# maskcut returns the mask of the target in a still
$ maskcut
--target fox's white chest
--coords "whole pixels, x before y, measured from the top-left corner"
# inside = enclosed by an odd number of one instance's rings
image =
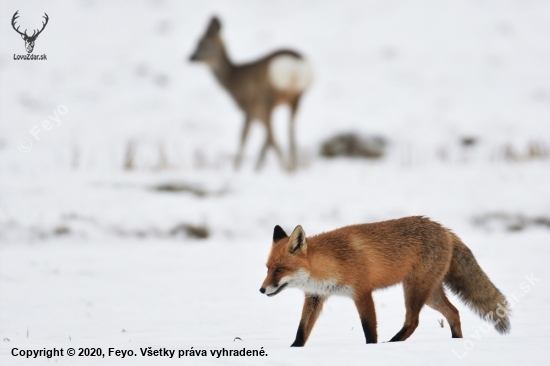
[[[302,289],[305,293],[325,296],[334,295],[350,297],[353,297],[354,292],[352,286],[339,284],[336,279],[318,280],[312,278],[308,272],[304,270],[298,270],[292,277],[289,284],[294,287]]]

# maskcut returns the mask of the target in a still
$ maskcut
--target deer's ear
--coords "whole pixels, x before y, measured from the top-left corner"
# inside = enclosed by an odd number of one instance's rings
[[[291,235],[289,239],[288,245],[288,249],[290,254],[295,254],[299,252],[306,253],[307,247],[306,234],[302,227],[299,224],[294,230]]]
[[[210,23],[208,27],[207,33],[210,35],[214,35],[218,33],[221,29],[221,24],[219,20],[215,15],[213,18],[212,16]]]
[[[25,39],[25,35],[23,34],[21,34],[21,37],[24,41]]]

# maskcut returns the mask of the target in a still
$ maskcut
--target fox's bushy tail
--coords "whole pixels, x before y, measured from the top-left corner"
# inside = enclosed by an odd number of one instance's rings
[[[492,322],[495,328],[499,333],[504,334],[509,333],[511,327],[509,319],[509,315],[510,311],[504,296],[489,279],[477,262],[469,248],[453,233],[453,254],[449,270],[443,281],[445,285],[476,313],[487,321]]]

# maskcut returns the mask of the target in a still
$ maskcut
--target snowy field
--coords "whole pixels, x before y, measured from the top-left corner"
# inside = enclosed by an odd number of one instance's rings
[[[165,364],[382,365],[509,364],[546,365],[550,360],[550,333],[547,312],[550,306],[550,66],[550,1],[360,1],[354,2],[302,1],[150,1],[118,2],[96,1],[50,2],[1,0],[0,37],[0,364],[150,365]],[[441,314],[425,307],[418,328],[406,342],[367,345],[352,300],[331,297],[304,348],[291,348],[300,317],[303,294],[292,289],[270,299],[260,294],[273,227],[278,223],[288,232],[300,223],[309,235],[351,224],[378,221],[409,215],[425,215],[452,229],[463,239],[496,286],[507,296],[512,307],[512,333],[502,337],[454,297],[450,298],[460,311],[465,339],[451,339],[449,327],[440,328]],[[292,175],[281,170],[272,154],[262,172],[252,170],[264,135],[261,126],[254,126],[240,173],[231,169],[243,117],[206,68],[187,61],[212,14],[222,19],[222,33],[232,59],[242,63],[279,48],[292,47],[305,54],[315,68],[315,81],[299,109],[297,135],[301,167]],[[389,146],[382,160],[323,159],[318,153],[322,140],[348,130],[386,138]],[[405,311],[401,286],[375,292],[379,341],[386,342],[402,327]],[[24,43],[9,22],[17,9],[22,27],[32,29],[46,11],[50,22],[36,41],[34,55],[47,54],[47,61],[15,61],[12,55],[25,53]],[[70,349],[132,350],[136,356],[26,358],[12,355],[13,350]],[[225,349],[265,350],[263,357],[213,357],[210,352]],[[286,147],[288,110],[275,112],[275,128],[279,141]],[[174,358],[141,356],[141,348],[176,350]],[[208,355],[178,357],[178,350],[191,352]],[[49,131],[42,126],[44,120],[52,121]]]

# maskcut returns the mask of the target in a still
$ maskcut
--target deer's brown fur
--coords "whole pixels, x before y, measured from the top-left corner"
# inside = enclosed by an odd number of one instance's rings
[[[233,98],[237,105],[245,113],[245,120],[241,135],[239,149],[234,161],[235,170],[240,167],[244,148],[251,123],[255,120],[259,121],[265,126],[266,136],[256,166],[257,170],[263,166],[268,148],[273,148],[283,166],[286,166],[282,152],[274,137],[271,121],[272,112],[275,107],[286,104],[290,106],[291,113],[289,134],[290,146],[290,161],[288,168],[292,169],[296,168],[297,160],[295,132],[295,119],[301,96],[308,86],[311,80],[311,71],[308,65],[300,54],[291,50],[279,50],[253,62],[237,65],[231,62],[220,34],[221,24],[218,18],[212,18],[204,35],[199,41],[196,51],[191,55],[190,60],[205,63],[211,70],[219,83]]]

